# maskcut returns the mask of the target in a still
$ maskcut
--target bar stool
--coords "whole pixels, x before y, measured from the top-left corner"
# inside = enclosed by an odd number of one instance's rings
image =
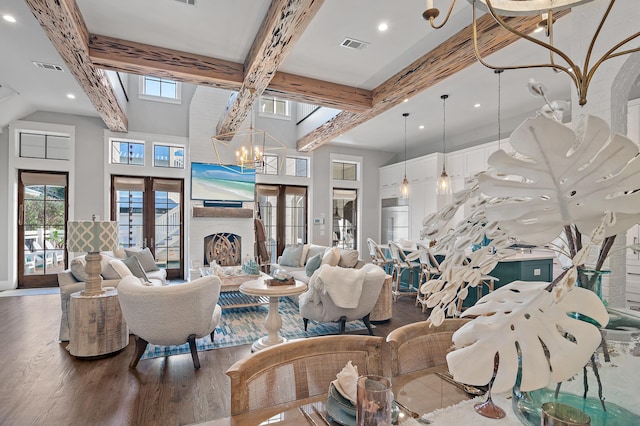
[[[367,243],[372,263],[377,265],[384,269],[387,274],[391,272],[393,265],[393,260],[386,257],[384,253],[378,244],[371,238],[367,238]]]
[[[417,294],[418,290],[413,284],[414,276],[414,271],[420,267],[420,263],[410,260],[405,253],[402,247],[390,240],[388,243],[393,263],[393,279],[394,281],[392,291],[394,302],[397,302],[398,297],[405,295],[412,295]],[[401,291],[401,281],[403,273],[409,270],[409,283],[406,290]]]
[[[476,287],[477,295],[477,301],[483,296],[483,286],[487,286],[488,292],[492,292],[494,290],[495,286],[494,287],[495,282],[500,280],[498,278],[490,275],[482,275],[481,280]],[[463,305],[464,299],[459,299],[457,305],[457,313],[461,313],[463,309]],[[469,283],[464,283],[465,287],[469,285]]]
[[[437,260],[426,245],[420,243],[416,243],[419,250],[420,273],[418,281],[418,289],[416,297],[416,306],[421,305],[422,312],[425,312],[427,307],[427,301],[425,295],[420,291],[421,285],[432,279],[437,278],[441,273],[439,264]]]

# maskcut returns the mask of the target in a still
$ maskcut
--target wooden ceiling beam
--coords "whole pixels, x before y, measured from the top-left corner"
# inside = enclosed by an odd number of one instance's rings
[[[311,151],[399,104],[405,100],[439,83],[476,62],[473,43],[473,26],[469,25],[426,54],[415,61],[377,87],[373,91],[373,105],[371,109],[360,113],[344,111],[297,141],[297,151]],[[482,57],[487,57],[521,38],[501,28],[488,13],[477,20],[478,34],[478,48]],[[509,24],[522,31],[531,31],[539,21],[539,17],[516,17],[506,19]]]
[[[99,35],[91,34],[89,38],[89,54],[92,62],[99,67],[136,75],[146,75],[170,79],[182,82],[236,91],[240,89],[243,79],[243,65],[238,63],[170,49]]]
[[[240,90],[231,95],[226,108],[217,125],[216,132],[219,138],[230,140],[234,132],[239,128],[246,117],[251,110],[254,103],[262,94],[272,80],[281,64],[322,5],[325,0],[272,0],[266,16],[262,23],[244,63],[245,74]]]
[[[113,132],[126,132],[128,125],[127,117],[119,103],[105,71],[95,66],[90,59],[88,49],[88,30],[81,14],[74,0],[25,0],[34,15],[76,79],[93,104],[107,127]]]
[[[243,64],[175,50],[100,35],[93,34],[89,35],[89,56],[97,67],[138,75],[147,75],[166,78],[187,83],[219,88],[232,91],[239,91],[244,80]],[[372,107],[372,91],[295,75],[281,72],[277,72],[263,93],[281,97],[285,99],[349,111],[362,112]]]

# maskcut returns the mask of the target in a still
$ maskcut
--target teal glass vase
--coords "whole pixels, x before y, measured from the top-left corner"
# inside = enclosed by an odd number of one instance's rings
[[[640,390],[640,385],[637,379],[637,373],[640,369],[640,334],[632,331],[604,330],[607,344],[606,349],[599,347],[594,358],[597,365],[598,375],[597,377],[591,365],[587,365],[586,369],[567,381],[562,383],[557,394],[555,386],[525,392],[520,390],[521,376],[519,372],[512,393],[512,410],[524,425],[535,426],[541,425],[542,405],[547,402],[557,402],[572,406],[587,414],[591,419],[591,425],[617,426],[640,425],[640,407],[637,403],[637,395]],[[604,350],[608,353],[609,357],[604,357]],[[597,385],[599,380],[603,386]],[[588,389],[585,393],[585,383]]]

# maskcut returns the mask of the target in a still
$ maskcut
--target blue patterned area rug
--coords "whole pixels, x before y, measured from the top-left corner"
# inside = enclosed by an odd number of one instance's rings
[[[268,305],[261,306],[223,309],[221,321],[215,331],[214,344],[208,335],[196,340],[198,351],[202,351],[232,346],[250,344],[267,334],[264,324],[268,311]],[[287,298],[281,298],[279,304],[279,311],[282,321],[280,335],[288,339],[295,339],[322,335],[339,334],[339,323],[318,323],[314,321],[309,321],[308,330],[304,332],[304,325],[297,306]],[[186,353],[190,353],[188,344],[176,346],[158,346],[149,344],[141,359],[167,356]],[[352,321],[346,323],[346,331],[356,331],[367,328],[362,321]]]

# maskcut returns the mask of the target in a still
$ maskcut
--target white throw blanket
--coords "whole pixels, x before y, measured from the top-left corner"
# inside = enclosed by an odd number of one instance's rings
[[[323,265],[319,270],[315,282],[316,289],[319,289],[330,296],[336,306],[340,308],[356,308],[360,298],[365,277],[366,271],[359,269],[344,268],[336,266]]]

